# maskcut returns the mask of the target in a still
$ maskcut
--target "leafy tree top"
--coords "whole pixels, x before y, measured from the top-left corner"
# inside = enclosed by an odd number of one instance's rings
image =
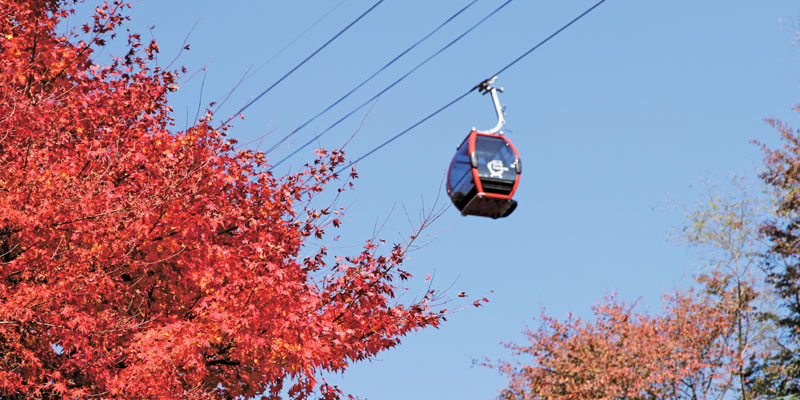
[[[370,241],[356,255],[328,258],[325,247],[306,259],[299,256],[308,238],[322,238],[326,225],[338,226],[340,210],[333,207],[314,209],[308,202],[335,179],[333,168],[343,162],[343,152],[318,150],[318,158],[299,172],[279,178],[264,170],[269,160],[262,153],[235,150],[224,129],[212,127],[210,110],[196,125],[179,132],[173,127],[167,98],[182,71],[160,68],[153,61],[159,45],[142,42],[138,33],[127,34],[128,53],[104,65],[91,58],[95,51],[120,32],[128,5],[120,1],[102,4],[82,30],[65,35],[56,32],[60,21],[74,13],[74,2],[50,0],[0,1],[0,260],[0,398],[90,398],[236,398],[287,393],[293,398],[305,398],[318,389],[323,398],[339,398],[341,391],[318,381],[320,371],[338,371],[398,344],[402,336],[415,329],[438,325],[442,316],[427,309],[434,293],[406,305],[395,300],[395,277],[408,278],[410,274],[399,269],[409,245],[396,245],[386,254],[379,254],[379,243]]]

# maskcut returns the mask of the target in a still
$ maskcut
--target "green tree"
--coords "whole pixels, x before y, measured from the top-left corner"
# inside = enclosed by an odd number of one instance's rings
[[[773,118],[766,121],[780,133],[783,143],[780,148],[772,149],[764,145],[766,171],[760,176],[768,186],[777,203],[776,216],[763,224],[761,230],[769,241],[769,248],[765,258],[768,269],[768,282],[773,286],[780,303],[780,309],[768,316],[781,328],[777,351],[753,371],[754,390],[767,397],[790,396],[800,396],[800,131],[795,130],[788,125]],[[800,106],[795,106],[794,111],[800,113]]]

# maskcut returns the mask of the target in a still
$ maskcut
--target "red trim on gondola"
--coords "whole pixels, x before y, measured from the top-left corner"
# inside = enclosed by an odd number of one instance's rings
[[[481,182],[477,168],[471,166],[471,171],[474,183],[476,187],[477,193],[479,195],[483,194],[482,182]],[[470,160],[472,160],[472,156],[475,152],[475,148],[476,138],[479,133],[475,131],[471,131],[469,137],[469,141],[468,145]]]
[[[513,197],[517,189],[521,176],[521,172],[516,174],[516,177],[514,185],[509,195],[509,198]],[[514,153],[517,162],[521,162],[519,160],[520,158],[516,148],[514,144],[510,141],[504,138],[506,141],[510,146]]]
[[[492,193],[484,193],[478,170],[477,168],[471,168],[471,171],[478,195],[486,197],[511,200],[516,191],[520,180],[520,174],[517,174],[511,191],[508,195],[504,195]],[[499,137],[509,144],[513,152],[516,159],[519,160],[519,155],[513,143],[500,134],[491,134],[474,131],[471,131],[469,138],[469,151],[470,157],[475,151],[476,136],[479,135],[493,137]],[[448,185],[449,183],[449,173],[448,175]]]
[[[449,169],[447,175],[447,192],[449,196],[452,196],[452,191],[451,178],[452,170]],[[458,151],[456,151],[449,165],[453,165],[453,163],[458,154]]]

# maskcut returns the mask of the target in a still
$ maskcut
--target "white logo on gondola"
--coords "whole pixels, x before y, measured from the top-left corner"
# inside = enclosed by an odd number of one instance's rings
[[[504,172],[509,170],[509,168],[505,167],[502,160],[493,160],[489,162],[488,161],[487,166],[490,173],[490,178],[502,178]]]

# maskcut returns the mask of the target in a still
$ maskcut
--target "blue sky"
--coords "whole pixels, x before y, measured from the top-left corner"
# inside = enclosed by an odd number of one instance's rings
[[[506,107],[506,133],[520,151],[525,171],[516,196],[520,207],[507,219],[462,218],[453,207],[432,227],[433,241],[412,255],[405,268],[415,274],[407,298],[422,294],[425,274],[435,275],[434,287],[445,288],[455,281],[449,295],[467,291],[470,301],[486,295],[491,301],[486,307],[455,312],[441,328],[410,335],[399,347],[332,379],[348,393],[373,399],[492,399],[506,379],[490,369],[471,365],[474,359],[509,357],[499,342],[522,339],[520,333],[544,307],[553,315],[590,315],[589,307],[612,290],[628,301],[640,299],[644,309],[657,311],[660,296],[671,289],[688,286],[699,264],[693,252],[668,239],[670,230],[681,224],[681,217],[667,199],[690,203],[698,194],[696,187],[705,178],[724,184],[732,174],[755,177],[762,155],[752,139],[776,145],[778,135],[763,123],[763,117],[778,117],[798,126],[798,116],[789,110],[800,99],[798,86],[800,51],[793,45],[800,9],[796,1],[690,0],[657,1],[611,0],[502,75],[497,83],[507,90],[499,97]],[[193,73],[206,67],[171,98],[178,127],[193,119],[199,102],[221,101],[249,68],[253,71],[219,111],[220,118],[229,116],[375,2],[371,0],[244,1],[226,2],[141,0],[133,6],[131,27],[147,36],[149,26],[161,46],[161,65],[172,59],[196,22],[188,41],[192,49],[177,60]],[[545,1],[515,0],[498,14],[379,99],[370,112],[362,110],[320,140],[321,147],[338,147],[364,123],[347,149],[349,157],[357,157],[481,81],[591,5],[595,0]],[[269,132],[260,146],[265,149],[337,98],[470,1],[388,0],[246,111],[244,121],[237,121],[229,134],[244,143]],[[427,208],[438,198],[447,205],[442,181],[455,148],[473,126],[486,129],[495,123],[489,98],[474,93],[359,165],[357,189],[341,201],[349,210],[338,251],[351,254],[386,220],[380,236],[391,242],[401,240],[411,229],[402,208],[416,220],[424,202]],[[501,4],[502,0],[480,0],[460,17],[331,112],[299,132],[296,139],[270,155],[281,158],[417,64]],[[266,65],[262,65],[330,9],[331,14]],[[309,147],[277,170],[297,168],[314,155]]]

